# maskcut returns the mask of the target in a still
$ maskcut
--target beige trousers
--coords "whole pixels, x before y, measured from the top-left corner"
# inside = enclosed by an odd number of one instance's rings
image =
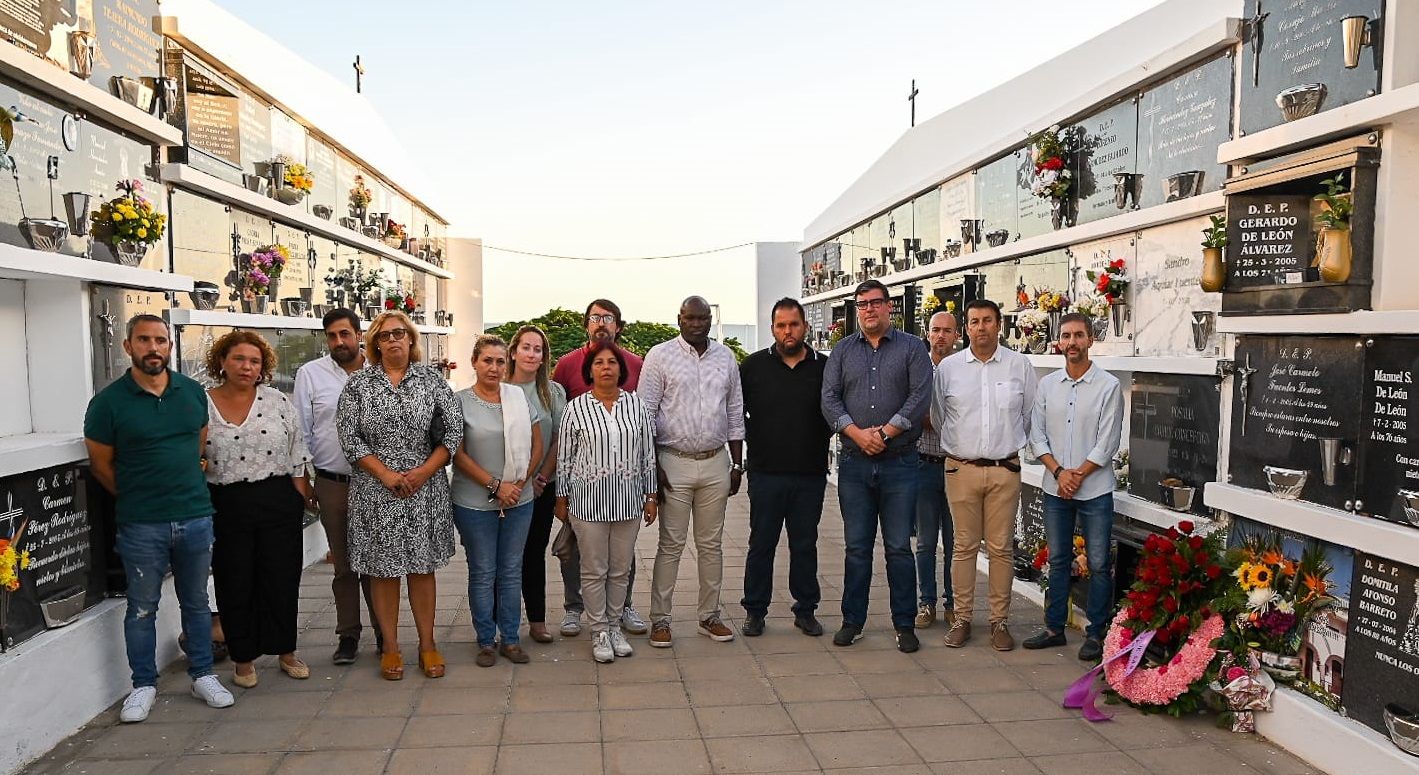
[[[698,619],[702,621],[719,615],[723,569],[722,538],[729,487],[729,463],[727,449],[705,460],[691,460],[662,451],[658,453],[658,461],[670,483],[659,516],[659,539],[652,580],[651,621],[668,623],[671,619],[674,592],[681,558],[692,523],[698,572],[699,594],[697,604]]]
[[[956,617],[969,622],[972,614],[976,582],[976,559],[983,541],[988,559],[988,598],[991,624],[1008,620],[1013,574],[1013,536],[1021,489],[1020,474],[998,466],[990,467],[974,466],[947,459],[946,490],[954,526],[954,543],[951,575]]]
[[[370,618],[371,627],[378,633],[370,591],[369,579],[353,571],[350,567],[348,556],[348,484],[316,476],[314,480],[314,488],[319,504],[320,519],[329,545],[334,572],[331,585],[335,603],[337,620],[336,636],[359,638],[362,630],[360,600],[363,595]]]
[[[582,598],[592,633],[621,628],[621,617],[625,603],[631,565],[634,560],[634,549],[641,522],[637,519],[614,521],[587,521],[572,515],[570,522],[580,548],[580,577]]]

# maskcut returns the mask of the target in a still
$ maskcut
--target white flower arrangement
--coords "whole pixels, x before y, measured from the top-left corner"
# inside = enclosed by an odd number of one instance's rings
[[[1018,314],[1017,325],[1027,336],[1037,333],[1044,333],[1048,327],[1048,315],[1036,309],[1028,309]]]
[[[1074,310],[1092,319],[1104,317],[1110,315],[1109,304],[1101,295],[1093,294],[1076,301],[1073,306]]]

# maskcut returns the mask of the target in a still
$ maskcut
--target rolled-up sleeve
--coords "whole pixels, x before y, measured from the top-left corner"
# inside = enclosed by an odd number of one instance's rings
[[[1114,456],[1118,453],[1121,443],[1121,430],[1123,405],[1121,383],[1114,382],[1105,396],[1100,410],[1097,442],[1086,458],[1101,468],[1111,467]]]
[[[841,351],[843,342],[839,342],[839,351],[831,353],[825,366],[821,394],[822,413],[826,421],[834,432],[841,432],[854,422],[847,412],[842,397],[843,384],[842,360],[845,357]]]

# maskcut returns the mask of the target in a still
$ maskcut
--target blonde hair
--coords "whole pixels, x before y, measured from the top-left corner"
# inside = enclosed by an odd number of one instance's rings
[[[423,361],[423,355],[419,331],[407,315],[401,311],[393,310],[380,313],[370,325],[364,336],[365,355],[373,364],[382,364],[381,356],[377,346],[376,337],[386,322],[391,319],[397,319],[409,331],[408,335],[411,341],[409,349],[409,362],[414,363]]]

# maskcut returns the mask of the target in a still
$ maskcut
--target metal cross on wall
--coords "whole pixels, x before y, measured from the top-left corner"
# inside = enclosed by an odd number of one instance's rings
[[[1259,70],[1263,40],[1263,25],[1269,14],[1262,11],[1262,0],[1255,0],[1255,10],[1254,15],[1244,20],[1243,39],[1252,46],[1252,74],[1253,87],[1259,86]]]
[[[915,123],[915,101],[920,92],[915,85],[915,79],[912,79],[911,86],[911,90],[908,99],[911,105],[911,126],[914,127]]]
[[[357,54],[352,65],[355,71],[356,85],[356,89],[357,93],[361,93],[362,89],[362,77],[365,72],[365,70],[361,62],[361,57]]]
[[[1244,366],[1235,368],[1234,373],[1237,380],[1242,406],[1241,429],[1241,435],[1245,436],[1246,432],[1249,398],[1249,378],[1258,370],[1251,366],[1249,352],[1245,358]]]

